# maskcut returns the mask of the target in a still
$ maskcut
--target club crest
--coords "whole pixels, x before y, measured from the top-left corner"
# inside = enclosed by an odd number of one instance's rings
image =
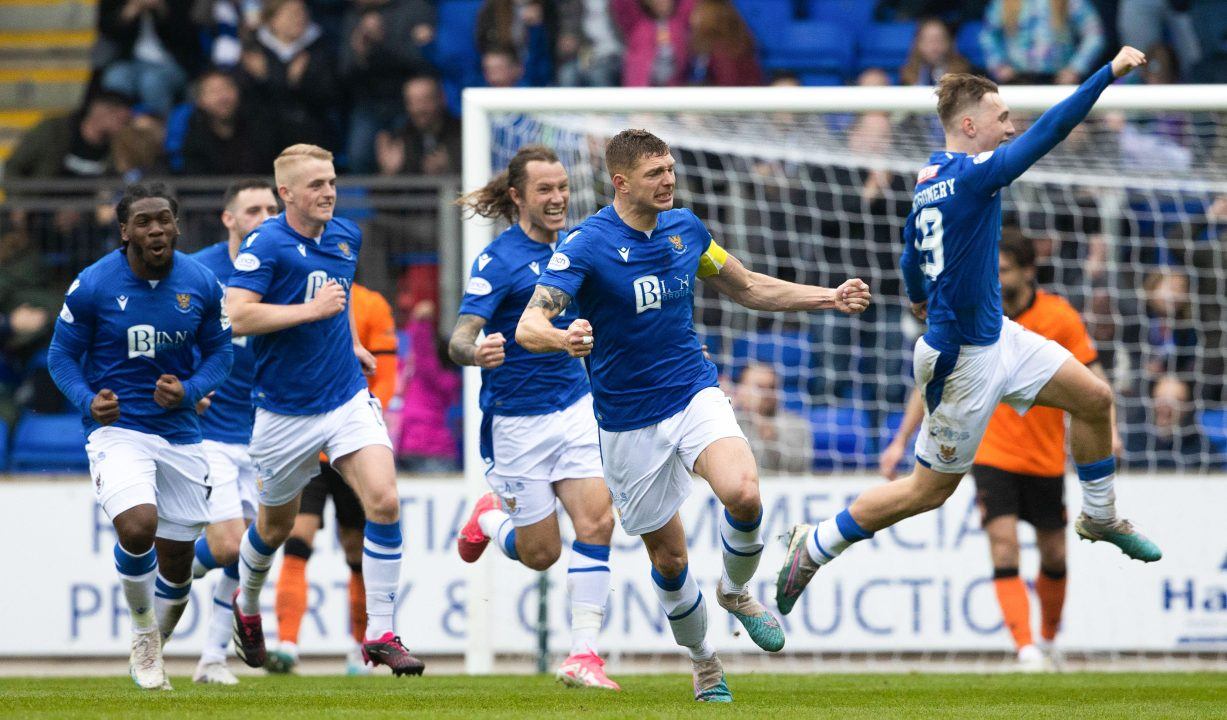
[[[177,308],[175,309],[185,313],[190,311],[191,307],[191,295],[187,293],[176,293]]]
[[[948,464],[956,461],[957,457],[956,448],[955,446],[939,445],[939,451],[938,456],[941,461]]]
[[[351,253],[350,248],[347,242],[338,242],[337,246],[338,248],[346,258],[351,258]]]
[[[684,252],[686,248],[685,244],[684,244],[680,235],[672,235],[668,239],[672,246],[674,251],[679,254]]]

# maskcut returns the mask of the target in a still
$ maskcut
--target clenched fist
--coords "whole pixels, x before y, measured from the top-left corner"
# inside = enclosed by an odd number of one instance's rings
[[[185,393],[183,386],[175,375],[163,374],[158,379],[155,386],[154,398],[156,403],[163,408],[170,409],[176,408],[182,403]]]
[[[484,369],[491,369],[501,366],[505,359],[505,339],[502,334],[497,332],[485,336],[477,345],[474,355],[474,364]]]
[[[587,320],[578,319],[573,321],[566,331],[565,348],[570,356],[580,358],[588,356],[591,352],[593,341],[593,330],[591,325]]]
[[[90,405],[90,412],[93,419],[101,425],[110,425],[119,419],[120,415],[119,399],[112,390],[104,388],[97,393]]]
[[[835,306],[837,310],[849,314],[855,314],[860,313],[867,309],[872,299],[868,285],[859,279],[855,278],[846,281],[835,290]]]
[[[1113,60],[1111,64],[1111,68],[1114,75],[1117,79],[1123,77],[1136,68],[1146,64],[1147,60],[1145,54],[1135,48],[1128,46],[1124,46]]]
[[[319,290],[310,302],[317,321],[330,318],[345,310],[347,299],[345,289],[333,280],[329,280]]]

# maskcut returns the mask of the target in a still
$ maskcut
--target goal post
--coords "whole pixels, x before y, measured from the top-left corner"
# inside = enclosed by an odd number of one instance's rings
[[[723,373],[731,377],[752,361],[776,368],[781,406],[808,419],[814,432],[807,473],[869,474],[897,422],[909,380],[911,341],[921,330],[903,311],[897,266],[891,263],[916,172],[941,145],[932,123],[937,100],[929,87],[620,88],[466,89],[463,96],[463,189],[468,192],[486,183],[521,145],[540,141],[557,149],[573,180],[569,227],[609,202],[603,159],[604,140],[624,127],[647,127],[669,143],[678,158],[678,202],[694,209],[721,242],[753,268],[811,284],[859,275],[893,290],[874,294],[880,309],[859,326],[829,314],[777,315],[745,311],[696,290],[696,323]],[[1140,439],[1128,468],[1219,473],[1227,464],[1223,380],[1227,313],[1217,311],[1227,293],[1223,253],[1198,235],[1220,231],[1210,209],[1219,195],[1227,199],[1227,90],[1222,86],[1116,84],[1103,92],[1082,135],[1062,145],[1005,191],[1006,219],[1042,246],[1040,283],[1070,296],[1111,362],[1112,382],[1122,397],[1121,428]],[[494,670],[497,572],[492,562],[480,562],[469,569],[466,671],[479,675]],[[1147,436],[1158,400],[1148,394],[1156,378],[1171,376],[1189,387],[1188,413],[1200,436],[1196,450]],[[467,496],[472,499],[487,491],[479,450],[478,369],[464,371],[464,467]],[[1000,93],[1015,117],[1034,117],[1071,94],[1073,86],[1003,86]],[[464,272],[500,228],[479,217],[463,223]],[[890,142],[866,130],[858,123],[868,112],[888,116]],[[885,188],[863,175],[887,172]]]

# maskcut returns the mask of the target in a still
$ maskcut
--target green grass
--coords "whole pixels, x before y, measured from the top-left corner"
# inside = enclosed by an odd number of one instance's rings
[[[1074,673],[1061,675],[793,675],[745,674],[729,677],[736,701],[733,706],[702,706],[691,701],[689,676],[625,676],[621,694],[568,690],[543,677],[494,677],[428,676],[421,678],[307,676],[244,678],[240,687],[197,687],[186,677],[174,677],[174,693],[142,693],[126,678],[16,678],[0,680],[0,718],[136,718],[149,717],[302,720],[319,717],[388,718],[603,718],[662,718],[709,717],[825,720],[950,718],[1057,719],[1227,718],[1227,674],[1108,674]]]

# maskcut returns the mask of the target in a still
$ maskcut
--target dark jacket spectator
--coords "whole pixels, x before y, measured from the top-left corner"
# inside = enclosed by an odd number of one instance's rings
[[[99,177],[111,171],[111,142],[115,135],[131,121],[131,112],[127,99],[120,95],[103,91],[87,101],[84,110],[70,115],[46,119],[31,129],[22,137],[5,165],[5,175],[10,178]]]
[[[647,86],[678,86],[686,84],[689,67],[690,16],[697,0],[611,0],[611,12],[615,23],[621,30],[626,47],[621,84],[628,87]]]
[[[349,169],[358,174],[375,172],[374,139],[380,129],[397,125],[403,116],[401,93],[404,82],[409,77],[429,71],[431,67],[423,53],[423,48],[434,40],[436,19],[434,8],[427,0],[357,0],[346,12],[342,29],[343,42],[340,53],[340,70],[351,106],[348,141]]]
[[[263,7],[263,23],[257,31],[255,42],[244,51],[242,62],[243,75],[253,98],[258,98],[260,108],[278,130],[277,144],[283,147],[297,143],[308,143],[335,148],[332,130],[333,114],[340,100],[333,50],[323,41],[321,28],[312,21],[304,0],[268,0]]]
[[[691,84],[700,85],[729,86],[759,86],[764,84],[765,79],[756,55],[754,37],[731,0],[699,0],[690,17]]]
[[[422,76],[406,81],[403,92],[408,124],[394,133],[380,132],[376,140],[376,153],[381,174],[439,175],[456,173],[460,170],[461,154],[461,122],[448,112],[439,82],[434,76]]]
[[[192,18],[192,3],[179,0],[100,0],[98,8],[98,23],[100,39],[106,46],[110,61],[103,75],[103,87],[136,96],[154,112],[164,115],[170,110],[176,97],[184,88],[188,78],[198,71],[202,62],[202,51],[197,27]]]
[[[281,149],[266,124],[258,114],[242,111],[242,99],[237,81],[230,75],[221,71],[208,72],[198,80],[195,95],[195,106],[190,115],[182,146],[182,173],[192,175],[246,175],[267,174],[275,157]]]

